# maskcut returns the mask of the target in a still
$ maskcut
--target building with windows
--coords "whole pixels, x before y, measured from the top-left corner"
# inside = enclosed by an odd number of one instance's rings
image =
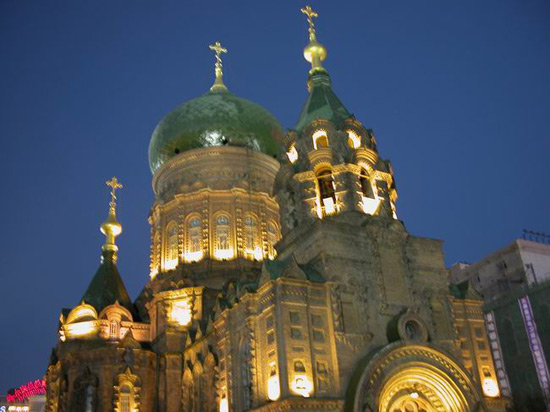
[[[530,240],[520,239],[471,265],[459,264],[450,269],[453,282],[460,284],[471,284],[485,300],[483,310],[500,386],[503,393],[513,398],[515,410],[528,412],[547,411],[550,406],[550,245]]]
[[[550,281],[550,245],[538,241],[523,239],[518,239],[510,244],[473,264],[459,263],[454,265],[451,269],[451,279],[453,283],[459,283],[465,280],[470,280],[486,301],[492,301],[508,295],[514,291],[518,291]]]
[[[208,93],[178,106],[158,124],[148,147],[155,197],[149,219],[151,226],[151,260],[149,280],[135,302],[130,299],[118,271],[116,238],[122,231],[116,217],[115,191],[122,185],[114,178],[107,183],[113,189],[108,218],[100,227],[106,238],[99,268],[77,306],[61,311],[58,340],[47,373],[47,411],[141,411],[339,411],[430,412],[503,411],[507,402],[501,392],[483,321],[480,297],[460,288],[450,289],[440,241],[409,234],[397,216],[397,192],[391,164],[379,155],[374,134],[348,111],[334,92],[328,71],[322,66],[327,51],[317,40],[313,19],[317,14],[306,6],[310,38],[303,55],[311,65],[307,82],[308,96],[296,126],[285,134],[279,122],[263,108],[230,92],[223,82],[221,55],[227,51],[218,42],[210,47],[216,53],[215,82]]]

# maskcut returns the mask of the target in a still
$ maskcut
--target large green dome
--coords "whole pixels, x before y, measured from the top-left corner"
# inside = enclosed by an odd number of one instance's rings
[[[245,99],[240,98],[224,90],[225,91],[212,91],[202,96],[191,100],[179,106],[164,117],[154,130],[149,147],[149,162],[151,170],[154,174],[166,161],[184,151],[195,148],[226,145],[245,146],[273,156],[277,155],[284,135],[284,129],[274,116],[265,109],[258,105]]]

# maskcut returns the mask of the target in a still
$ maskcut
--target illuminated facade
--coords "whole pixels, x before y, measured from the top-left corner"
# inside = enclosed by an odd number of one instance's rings
[[[301,10],[308,16],[310,41],[303,54],[311,64],[308,83],[309,95],[295,128],[286,134],[275,118],[260,106],[231,94],[224,85],[221,55],[227,51],[218,43],[210,47],[216,54],[215,81],[209,92],[176,108],[159,123],[148,146],[155,198],[151,211],[151,262],[149,280],[135,303],[130,300],[118,272],[115,238],[122,230],[116,219],[115,191],[121,184],[111,179],[112,197],[108,220],[101,226],[106,238],[100,267],[78,306],[61,313],[59,337],[47,374],[48,411],[154,411],[187,412],[278,411],[282,410],[418,412],[503,411],[506,404],[495,376],[491,352],[475,345],[478,341],[488,345],[478,298],[450,294],[440,241],[410,235],[396,216],[397,193],[391,164],[379,156],[374,135],[347,111],[332,89],[330,77],[322,65],[327,50],[316,40],[313,9]],[[461,329],[482,334],[462,345]]]

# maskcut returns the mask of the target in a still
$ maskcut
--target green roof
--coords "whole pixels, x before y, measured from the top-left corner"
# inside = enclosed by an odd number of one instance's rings
[[[344,106],[332,89],[330,78],[327,72],[323,71],[318,71],[312,74],[309,79],[309,86],[310,90],[308,98],[304,105],[298,121],[295,127],[296,130],[300,131],[311,122],[317,119],[322,119],[329,120],[336,124],[340,123],[344,120],[352,116]]]
[[[122,280],[114,259],[114,253],[111,251],[103,251],[101,264],[88,287],[81,300],[93,306],[99,314],[104,308],[117,302],[122,306],[129,310],[135,318],[136,314],[131,300]]]
[[[149,146],[149,162],[151,170],[154,174],[166,161],[180,153],[190,149],[205,147],[227,145],[244,146],[274,156],[279,154],[281,142],[284,136],[284,129],[275,117],[264,108],[248,100],[236,96],[227,91],[212,91],[202,96],[189,100],[176,108],[163,118],[154,131]]]

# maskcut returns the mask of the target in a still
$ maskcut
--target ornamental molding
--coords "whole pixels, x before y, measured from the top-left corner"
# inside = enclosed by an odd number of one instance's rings
[[[359,334],[353,334],[341,332],[335,332],[335,337],[337,342],[344,344],[355,352],[358,352],[365,348],[371,341],[373,337],[373,333]]]
[[[264,170],[269,170],[275,176],[280,166],[279,162],[268,155],[261,152],[247,150],[240,147],[225,146],[223,147],[213,147],[193,149],[187,151],[167,161],[153,176],[153,188],[158,189],[162,182],[169,179],[171,174],[178,173],[183,169],[195,168],[194,166],[210,162],[217,163],[220,158],[231,161],[237,162],[241,162],[244,156],[251,164],[249,166]]]
[[[371,373],[371,377],[368,382],[370,386],[374,386],[382,375],[387,371],[390,364],[405,358],[411,358],[415,360],[419,358],[425,358],[430,360],[437,365],[443,365],[447,371],[451,373],[451,376],[455,378],[461,386],[464,389],[471,395],[473,394],[470,385],[471,383],[465,372],[461,370],[457,363],[450,361],[449,357],[442,354],[428,347],[424,347],[416,345],[408,347],[406,346],[392,352],[381,361],[377,366],[375,370]]]
[[[392,371],[404,370],[408,367],[417,368],[424,364],[429,365],[452,380],[466,399],[467,403],[471,406],[482,399],[469,375],[451,355],[432,344],[409,344],[402,342],[397,342],[384,347],[374,354],[363,371],[353,395],[353,411],[359,411],[366,407],[378,407],[378,396],[392,375]]]
[[[154,304],[155,301],[169,299],[191,298],[201,296],[204,289],[204,286],[198,286],[194,287],[183,287],[180,289],[171,290],[159,292],[155,294],[152,304]],[[177,286],[183,285],[183,283],[179,284],[171,282],[171,286]]]
[[[116,384],[113,388],[114,390],[114,412],[122,412],[121,397],[121,391],[122,387],[126,387],[129,391],[128,393],[130,404],[131,411],[139,411],[140,405],[141,382],[138,376],[133,374],[129,366],[127,367],[124,373],[117,375]]]
[[[293,411],[299,410],[333,412],[337,412],[342,411],[344,405],[344,401],[340,399],[304,398],[292,398],[274,402],[273,402],[252,410],[254,412],[270,412]]]

